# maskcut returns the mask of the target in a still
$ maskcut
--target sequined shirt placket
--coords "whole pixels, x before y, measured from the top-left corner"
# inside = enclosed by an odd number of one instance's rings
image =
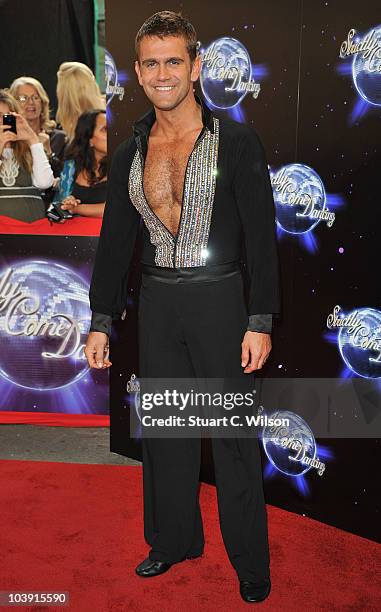
[[[143,189],[144,159],[139,147],[135,154],[129,176],[129,193],[131,201],[141,215],[150,235],[150,240],[155,248],[155,265],[162,267],[191,267],[206,266],[207,250],[216,184],[219,138],[219,122],[218,118],[213,118],[214,127],[213,132],[206,128],[197,142],[189,158],[185,174],[182,207],[178,233],[175,238],[149,206]]]

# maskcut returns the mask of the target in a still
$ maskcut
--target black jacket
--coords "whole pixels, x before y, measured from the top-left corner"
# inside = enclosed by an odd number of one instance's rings
[[[205,103],[197,99],[202,106],[204,127],[196,143],[188,164],[184,186],[184,197],[178,235],[174,238],[150,209],[144,195],[142,180],[150,130],[155,120],[154,109],[135,123],[132,136],[118,146],[114,154],[108,179],[108,194],[90,288],[90,304],[93,315],[90,329],[110,333],[112,319],[119,319],[126,307],[128,274],[140,221],[143,216],[143,238],[142,263],[167,267],[188,267],[221,264],[240,260],[242,241],[245,245],[247,266],[250,280],[248,308],[250,329],[258,331],[271,331],[272,313],[280,313],[279,272],[273,194],[264,150],[255,130],[250,126],[227,119],[216,119]]]

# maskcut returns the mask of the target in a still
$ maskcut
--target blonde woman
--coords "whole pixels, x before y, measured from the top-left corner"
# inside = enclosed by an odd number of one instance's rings
[[[26,222],[32,222],[45,217],[45,206],[39,191],[47,189],[53,185],[54,177],[42,143],[25,118],[20,113],[20,109],[16,100],[8,91],[0,89],[0,215]],[[13,114],[16,119],[16,133],[12,132],[3,122],[3,114]]]
[[[63,168],[64,152],[66,141],[66,135],[64,131],[56,129],[56,122],[50,118],[50,102],[47,93],[42,85],[37,79],[27,76],[21,76],[13,81],[10,87],[10,93],[16,98],[20,105],[21,113],[26,119],[33,130],[37,135],[40,141],[43,145],[55,176],[59,176]]]
[[[67,135],[69,142],[73,140],[76,126],[79,116],[84,112],[93,109],[105,109],[105,101],[102,95],[94,75],[88,66],[79,62],[65,62],[61,64],[57,73],[57,91],[58,107],[56,116],[57,122],[61,124]]]

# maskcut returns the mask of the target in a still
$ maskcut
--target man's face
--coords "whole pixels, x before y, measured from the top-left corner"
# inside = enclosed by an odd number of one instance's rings
[[[193,84],[199,77],[201,62],[199,57],[191,64],[185,40],[182,36],[169,36],[162,38],[155,36],[150,37],[146,36],[140,41],[139,54],[139,60],[134,63],[139,82],[151,103],[160,110],[171,110],[177,107],[193,89]]]

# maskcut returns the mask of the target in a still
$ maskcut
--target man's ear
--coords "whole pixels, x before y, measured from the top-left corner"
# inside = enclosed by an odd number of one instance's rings
[[[201,71],[202,63],[202,58],[201,54],[198,54],[193,62],[192,68],[191,71],[191,81],[195,83],[198,79]]]
[[[138,60],[136,60],[134,65],[135,71],[137,75],[139,84],[142,86],[142,82],[140,69],[140,65]]]

